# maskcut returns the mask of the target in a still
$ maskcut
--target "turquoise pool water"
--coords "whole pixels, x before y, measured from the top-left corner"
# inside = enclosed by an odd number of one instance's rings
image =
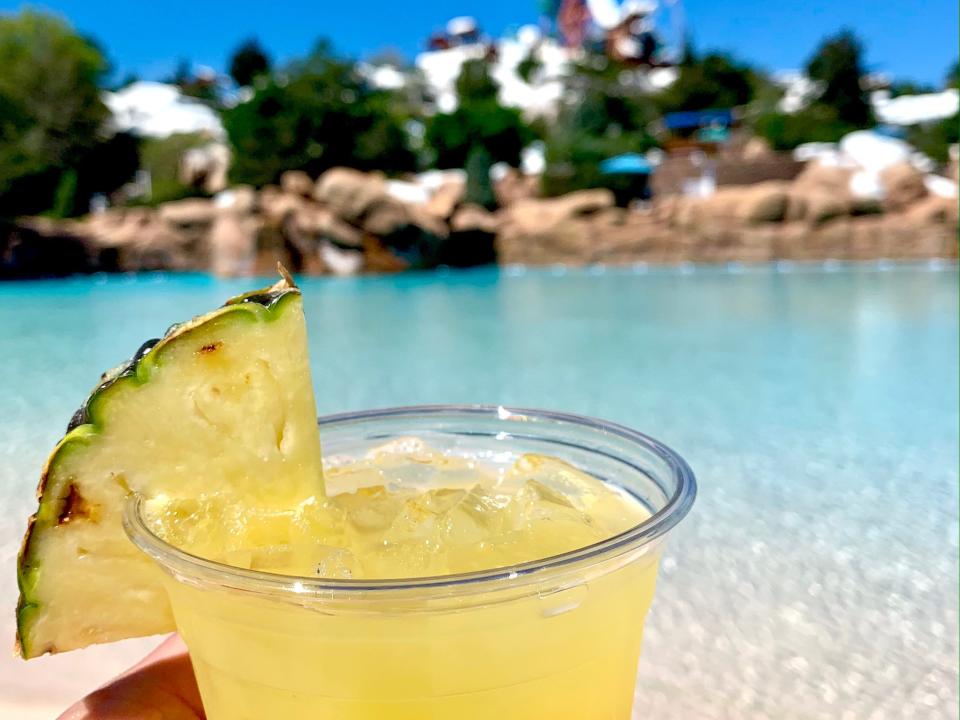
[[[478,402],[552,408],[600,416],[635,426],[667,442],[687,457],[702,482],[699,502],[670,545],[650,625],[638,685],[638,705],[653,718],[955,718],[957,705],[958,409],[958,282],[956,265],[934,263],[914,266],[779,265],[756,268],[578,271],[479,271],[303,281],[319,409],[322,413],[398,404]],[[3,602],[12,602],[12,558],[41,463],[100,371],[121,361],[145,339],[251,285],[199,276],[146,275],[0,285],[0,498],[5,509],[0,524]]]

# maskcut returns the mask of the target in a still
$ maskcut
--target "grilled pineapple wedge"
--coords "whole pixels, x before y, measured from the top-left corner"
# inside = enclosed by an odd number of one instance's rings
[[[107,374],[70,423],[66,436],[57,444],[44,467],[38,491],[39,509],[29,520],[18,564],[17,646],[24,658],[132,637],[171,631],[175,628],[157,567],[126,538],[121,521],[124,504],[132,492],[146,497],[217,498],[258,506],[286,506],[322,491],[320,450],[301,296],[290,277],[269,288],[234,298],[221,308],[170,329],[162,339],[145,343],[128,364]]]

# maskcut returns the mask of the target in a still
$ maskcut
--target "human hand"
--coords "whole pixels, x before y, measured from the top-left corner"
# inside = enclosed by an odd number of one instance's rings
[[[137,665],[75,704],[60,716],[59,720],[204,720],[205,716],[193,671],[186,648],[178,635],[172,635]]]

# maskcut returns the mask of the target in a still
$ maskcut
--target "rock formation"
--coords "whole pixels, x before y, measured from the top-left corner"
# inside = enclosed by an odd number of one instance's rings
[[[527,178],[508,174],[497,187],[504,205],[497,213],[464,201],[464,180],[456,176],[442,177],[420,195],[410,194],[411,183],[390,183],[381,174],[334,167],[315,181],[302,172],[286,172],[277,184],[262,188],[234,187],[210,199],[188,199],[165,203],[157,208],[117,208],[72,221],[30,219],[3,227],[0,236],[0,277],[25,277],[99,271],[133,271],[146,269],[207,270],[226,276],[271,272],[278,260],[300,273],[396,272],[412,266],[462,266],[492,262],[534,264],[725,262],[759,262],[780,259],[901,259],[957,256],[958,200],[939,193],[946,179],[936,186],[908,164],[892,165],[879,174],[882,194],[858,192],[854,169],[811,162],[793,181],[775,180],[740,186],[724,186],[707,198],[663,195],[644,210],[630,211],[615,207],[610,190],[583,190],[554,198],[537,198]]]

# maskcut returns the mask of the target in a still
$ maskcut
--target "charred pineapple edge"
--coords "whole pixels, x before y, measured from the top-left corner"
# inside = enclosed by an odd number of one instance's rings
[[[269,321],[279,316],[286,299],[301,294],[289,273],[280,266],[281,280],[269,287],[245,293],[229,299],[222,307],[188,321],[171,326],[163,337],[145,342],[128,362],[104,374],[99,385],[93,390],[69,422],[65,436],[59,441],[45,463],[36,492],[38,503],[38,510],[28,518],[26,531],[18,554],[17,573],[19,597],[16,609],[16,634],[14,652],[21,657],[27,658],[35,656],[26,643],[31,618],[42,608],[31,596],[41,567],[32,563],[30,548],[34,533],[67,520],[75,509],[72,493],[62,497],[48,491],[48,480],[55,473],[58,463],[74,449],[94,441],[101,429],[99,408],[112,393],[127,386],[138,386],[148,382],[155,368],[159,366],[165,349],[181,340],[199,328],[228,317],[233,320],[254,321]],[[57,648],[49,648],[37,655],[57,652]]]

